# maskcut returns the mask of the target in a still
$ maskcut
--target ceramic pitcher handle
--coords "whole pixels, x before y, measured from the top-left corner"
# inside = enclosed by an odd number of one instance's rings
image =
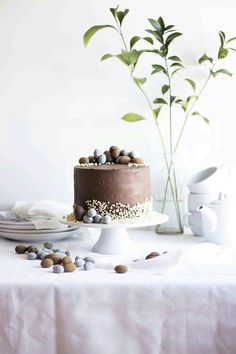
[[[192,219],[192,213],[190,212],[188,212],[184,214],[183,218],[184,224],[186,227],[191,227],[191,225],[192,227],[191,222],[189,222],[190,216]]]
[[[226,179],[230,178],[232,171],[232,169],[230,165],[224,163],[222,164],[221,164],[219,168],[222,174],[222,177]]]

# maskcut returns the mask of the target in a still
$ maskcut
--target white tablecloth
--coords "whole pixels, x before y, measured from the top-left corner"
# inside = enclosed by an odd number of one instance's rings
[[[25,255],[18,255],[13,251],[17,242],[0,239],[0,354],[42,354],[205,354],[236,354],[236,276],[232,273],[222,275],[210,274],[206,271],[205,275],[183,273],[179,271],[161,275],[154,271],[145,271],[133,269],[124,274],[115,274],[111,265],[142,257],[151,251],[167,251],[174,252],[178,249],[188,249],[195,244],[205,241],[201,238],[186,236],[158,236],[152,231],[134,231],[129,232],[136,245],[137,251],[126,257],[95,255],[97,266],[93,271],[76,270],[72,273],[54,274],[51,269],[42,269],[39,261],[28,261]],[[91,235],[84,234],[56,243],[57,247],[73,251],[73,255],[89,255],[94,239]]]

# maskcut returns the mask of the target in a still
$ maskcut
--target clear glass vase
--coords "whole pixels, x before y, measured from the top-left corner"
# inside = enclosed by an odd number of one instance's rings
[[[162,159],[162,166],[161,170],[158,174],[157,187],[157,191],[155,201],[155,207],[158,212],[166,214],[169,218],[168,222],[157,226],[156,232],[160,234],[182,234],[184,231],[183,225],[184,203],[184,180],[180,167],[179,160],[178,156],[172,155],[173,156],[164,155]]]

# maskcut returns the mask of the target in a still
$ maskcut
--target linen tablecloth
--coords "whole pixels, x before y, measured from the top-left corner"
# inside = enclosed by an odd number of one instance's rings
[[[40,268],[40,261],[28,261],[25,255],[18,255],[13,251],[17,242],[0,239],[0,354],[39,354],[43,353],[52,354],[205,354],[236,354],[236,277],[233,271],[219,275],[210,273],[206,270],[206,274],[189,274],[180,270],[160,275],[155,271],[132,269],[124,274],[116,274],[113,270],[113,264],[128,262],[135,258],[143,258],[151,251],[169,251],[169,253],[190,249],[193,245],[201,243],[204,239],[191,236],[158,236],[152,231],[132,230],[130,234],[137,250],[130,256],[109,256],[94,254],[98,265],[91,271],[76,270],[72,273],[54,274],[51,269]],[[90,250],[97,236],[79,233],[72,238],[56,243],[57,247],[72,251],[74,256],[78,255],[82,256],[91,255]]]

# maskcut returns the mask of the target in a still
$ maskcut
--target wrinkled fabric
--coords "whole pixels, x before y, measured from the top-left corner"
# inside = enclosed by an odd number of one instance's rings
[[[19,218],[23,219],[29,217],[35,216],[52,217],[57,217],[61,218],[66,215],[72,212],[72,207],[66,204],[60,202],[49,200],[37,200],[39,201],[34,201],[30,202],[26,201],[18,201],[13,205],[12,210]]]
[[[95,257],[98,265],[91,271],[76,270],[72,273],[54,274],[51,269],[40,268],[40,261],[28,261],[25,255],[18,255],[14,253],[15,242],[0,239],[0,354],[39,354],[43,353],[52,354],[181,354],[236,354],[236,278],[234,266],[235,250],[200,242],[198,238],[179,238],[169,237],[161,238],[150,231],[134,231],[131,238],[136,245],[136,252],[126,256],[108,256],[89,253],[94,239],[85,235],[58,242],[56,246],[61,249],[72,250],[74,256],[78,255],[82,256],[89,255]],[[142,260],[147,253],[154,250],[170,251],[166,254],[149,261],[131,262],[138,257]],[[127,263],[130,270],[124,274],[116,274],[113,270],[113,264]],[[224,264],[227,268],[222,274],[220,270]],[[198,269],[202,255],[202,268]]]

